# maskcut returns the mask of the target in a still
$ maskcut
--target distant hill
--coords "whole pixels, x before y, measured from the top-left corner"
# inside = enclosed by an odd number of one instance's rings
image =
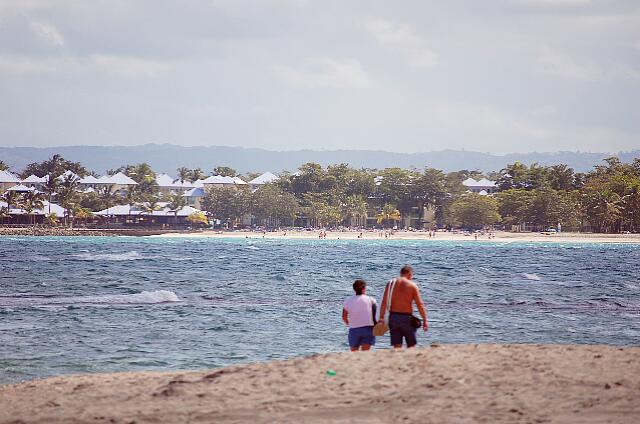
[[[363,150],[344,150],[322,151],[307,150],[287,151],[271,151],[263,149],[219,146],[201,147],[187,147],[168,144],[146,144],[134,146],[69,146],[38,148],[32,147],[0,147],[0,159],[9,164],[14,171],[21,171],[27,163],[44,160],[57,153],[69,160],[81,162],[89,169],[102,174],[107,170],[126,164],[148,162],[154,170],[175,175],[177,167],[184,166],[191,168],[199,167],[208,173],[216,166],[229,166],[240,172],[261,171],[279,172],[285,170],[293,171],[305,162],[315,162],[325,165],[345,162],[356,168],[414,167],[418,168],[431,167],[449,172],[463,169],[487,171],[498,171],[508,164],[518,161],[528,164],[536,162],[542,165],[550,165],[564,163],[581,172],[587,171],[611,154],[576,152],[532,153],[498,155],[468,151],[446,150],[412,154]],[[640,149],[629,152],[622,152],[617,155],[626,163],[640,156]]]

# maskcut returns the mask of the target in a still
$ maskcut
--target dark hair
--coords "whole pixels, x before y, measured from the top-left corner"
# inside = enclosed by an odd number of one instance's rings
[[[399,274],[403,276],[409,274],[413,274],[413,269],[411,266],[407,265],[406,265],[402,267]]]
[[[356,294],[357,295],[361,295],[366,286],[366,281],[365,281],[361,279],[357,279],[353,284],[353,288]]]

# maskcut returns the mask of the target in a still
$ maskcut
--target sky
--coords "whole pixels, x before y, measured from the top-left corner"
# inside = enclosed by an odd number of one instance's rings
[[[299,150],[367,149],[406,152],[459,149],[492,153],[570,151],[613,152],[640,149],[640,0],[418,0],[414,1],[280,0],[178,0],[0,0],[0,146],[131,145],[154,143],[259,147],[271,150]]]

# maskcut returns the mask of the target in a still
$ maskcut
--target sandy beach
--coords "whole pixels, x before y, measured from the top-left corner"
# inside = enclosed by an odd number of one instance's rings
[[[218,238],[286,239],[349,240],[415,240],[448,241],[501,242],[541,242],[564,243],[625,243],[640,244],[640,234],[612,234],[570,233],[547,234],[537,233],[520,233],[500,231],[493,232],[491,238],[486,234],[479,234],[476,241],[474,235],[457,232],[438,232],[430,238],[428,232],[420,231],[395,231],[391,236],[387,230],[388,239],[382,231],[326,231],[326,238],[319,239],[320,230],[310,231],[294,231],[288,230],[269,232],[231,231],[204,230],[200,232],[170,233],[159,235],[154,235],[150,237],[195,237]]]
[[[326,354],[275,362],[251,364],[197,372],[148,372],[63,376],[11,385],[0,386],[0,423],[243,423],[346,423],[351,422],[384,423],[394,422],[417,423],[638,423],[640,417],[640,347],[622,347],[578,345],[441,345],[401,351],[379,350],[374,352]]]

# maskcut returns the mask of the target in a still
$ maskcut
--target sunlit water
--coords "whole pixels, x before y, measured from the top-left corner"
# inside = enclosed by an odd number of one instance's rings
[[[379,298],[385,282],[405,263],[413,265],[427,305],[431,327],[426,336],[419,331],[419,343],[597,343],[617,345],[640,345],[640,245],[604,244],[539,244],[418,241],[314,240],[128,238],[0,238],[0,384],[59,374],[158,369],[196,369],[346,349],[346,330],[340,319],[343,299],[352,294],[351,283],[356,277],[369,281],[369,293]],[[378,347],[388,347],[388,337],[378,338]]]

